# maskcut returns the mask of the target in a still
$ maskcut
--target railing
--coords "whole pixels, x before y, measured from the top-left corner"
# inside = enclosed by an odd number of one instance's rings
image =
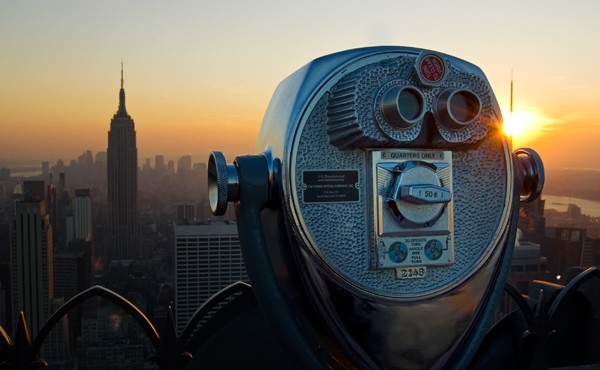
[[[529,297],[521,294],[510,284],[505,284],[505,291],[517,306],[516,310],[502,318],[487,335],[488,345],[484,344],[476,357],[485,357],[485,351],[493,350],[514,361],[512,365],[524,368],[545,369],[596,364],[596,369],[600,361],[600,269],[590,268],[573,278],[566,286],[540,281],[531,282],[529,288]]]
[[[495,327],[489,332],[471,366],[477,367],[481,360],[489,360],[488,350],[493,349],[507,356],[518,358],[518,367],[542,369],[550,367],[596,364],[600,362],[600,269],[590,268],[577,276],[565,286],[538,281],[530,283],[530,295],[537,295],[534,299],[521,295],[514,287],[507,283],[504,290],[516,304],[517,309],[500,320],[499,324],[510,316],[515,314],[521,317],[521,323],[510,327],[504,334],[495,333]],[[147,359],[162,369],[183,369],[203,345],[228,322],[254,304],[251,286],[241,281],[222,290],[213,296],[194,313],[179,337],[177,336],[172,313],[169,308],[166,322],[160,334],[153,323],[133,304],[115,292],[100,286],[91,287],[70,299],[52,315],[32,341],[23,313],[19,318],[14,338],[10,337],[0,325],[0,369],[34,369],[46,366],[48,361],[40,358],[41,347],[53,327],[71,311],[93,297],[98,297],[108,300],[125,311],[141,326],[153,345],[154,354]],[[199,325],[217,305],[221,305],[218,311],[203,324]],[[508,353],[500,342],[511,337],[509,345],[511,349]],[[582,315],[591,318],[581,326]]]
[[[239,306],[244,307],[252,295],[250,285],[242,282],[237,282],[220,291],[214,295],[194,313],[184,329],[181,336],[177,337],[173,315],[169,307],[166,323],[160,334],[153,323],[136,306],[120,295],[110,290],[100,286],[94,286],[74,296],[57,310],[47,321],[33,340],[29,333],[24,315],[20,314],[14,336],[12,340],[4,328],[0,325],[0,369],[34,369],[47,366],[47,361],[40,358],[41,347],[53,327],[72,310],[94,297],[99,297],[107,300],[124,310],[141,326],[153,345],[155,353],[147,360],[155,363],[161,369],[183,369],[193,357],[193,355],[211,335],[214,329],[222,326],[228,319],[226,314],[217,314],[211,317],[209,324],[197,328],[199,322],[217,305],[226,302],[219,312],[227,313],[228,308]]]

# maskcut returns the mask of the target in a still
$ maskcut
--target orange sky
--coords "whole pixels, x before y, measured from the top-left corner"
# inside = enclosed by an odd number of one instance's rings
[[[391,44],[428,48],[456,56],[480,66],[487,75],[503,109],[508,110],[511,69],[515,80],[515,112],[529,112],[533,128],[524,136],[515,137],[516,146],[530,146],[542,153],[546,166],[600,168],[596,158],[600,152],[600,74],[598,70],[600,23],[600,2],[578,1],[577,6],[559,1],[504,1],[497,4],[480,4],[465,0],[420,4],[416,2],[308,1],[289,4],[274,1],[220,2],[207,7],[199,2],[130,1],[74,2],[59,0],[51,2],[1,2],[0,12],[0,163],[21,159],[70,159],[89,149],[95,152],[106,150],[108,125],[117,108],[121,58],[124,62],[127,108],[136,124],[140,161],[158,154],[175,157],[189,153],[200,160],[213,150],[223,150],[230,156],[252,152],[263,113],[278,82],[303,65],[321,55],[356,47]]]

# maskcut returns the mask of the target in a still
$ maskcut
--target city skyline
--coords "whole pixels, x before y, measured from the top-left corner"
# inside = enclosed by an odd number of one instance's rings
[[[74,158],[84,150],[106,151],[106,123],[114,106],[120,63],[123,59],[128,83],[130,113],[137,119],[139,159],[153,158],[156,153],[171,157],[188,154],[201,159],[217,148],[232,156],[255,152],[254,141],[268,103],[278,83],[306,63],[325,54],[357,47],[389,44],[422,47],[450,54],[476,64],[485,72],[508,119],[511,75],[514,80],[514,119],[531,122],[531,132],[515,136],[515,146],[529,146],[539,151],[548,167],[600,168],[595,158],[600,130],[600,112],[595,105],[600,98],[600,75],[595,68],[600,52],[594,37],[600,33],[600,24],[595,20],[600,4],[586,0],[574,6],[559,2],[504,2],[500,4],[473,4],[466,1],[420,4],[385,1],[377,3],[345,2],[282,4],[271,2],[202,5],[193,3],[175,5],[158,2],[108,2],[83,4],[58,1],[51,4],[0,3],[0,42],[4,50],[0,66],[0,160],[50,160]]]

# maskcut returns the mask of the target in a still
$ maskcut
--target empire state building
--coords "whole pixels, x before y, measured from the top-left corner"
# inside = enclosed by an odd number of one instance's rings
[[[134,121],[126,111],[125,100],[125,92],[123,86],[123,67],[121,64],[121,87],[119,95],[119,105],[118,110],[111,120],[108,136],[107,161],[108,199],[108,237],[105,243],[105,257],[110,260],[129,259],[135,259],[139,257],[137,209],[137,158],[136,135]]]

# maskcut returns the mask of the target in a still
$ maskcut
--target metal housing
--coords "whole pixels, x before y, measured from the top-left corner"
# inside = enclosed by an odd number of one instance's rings
[[[514,215],[515,196],[513,162],[508,142],[500,133],[501,113],[489,83],[479,68],[463,60],[439,53],[405,47],[378,47],[352,50],[322,57],[305,66],[282,82],[275,92],[264,119],[255,150],[264,153],[269,169],[271,208],[263,212],[262,221],[273,269],[280,278],[279,287],[291,307],[297,306],[298,315],[319,328],[312,337],[315,343],[332,343],[331,353],[338,351],[357,367],[426,368],[440,366],[450,360],[459,361],[466,342],[486,322],[484,307],[496,298],[497,278],[506,275],[509,240],[509,223]],[[452,207],[440,232],[453,236],[452,258],[443,264],[423,264],[426,269],[418,278],[402,279],[397,268],[380,268],[380,244],[385,238],[380,225],[389,221],[380,207],[374,153],[399,150],[411,153],[452,151],[451,172]],[[393,86],[412,86],[423,95],[424,113],[405,125],[390,125],[380,113],[381,99]],[[462,125],[448,125],[436,119],[435,109],[441,94],[449,90],[468,91],[477,96],[478,110],[472,119]],[[427,58],[428,53],[443,61],[445,70],[441,78],[428,76],[425,84],[415,64]],[[423,226],[400,230],[416,237],[433,234]],[[299,302],[306,296],[313,303]],[[306,309],[317,314],[305,314]]]

